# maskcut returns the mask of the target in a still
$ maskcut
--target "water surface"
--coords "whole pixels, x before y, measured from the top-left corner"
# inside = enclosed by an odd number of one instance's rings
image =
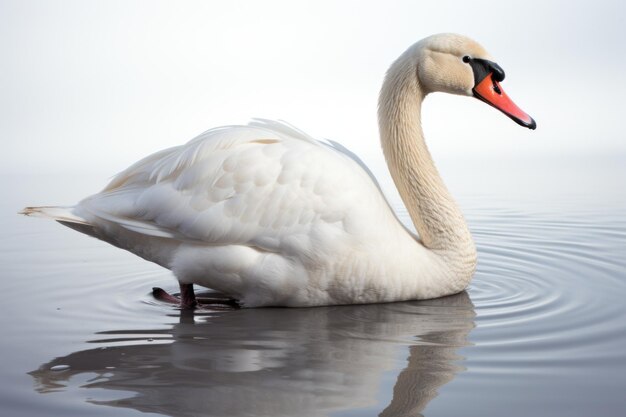
[[[461,170],[442,168],[453,192],[459,197],[479,250],[479,267],[469,290],[455,296],[420,302],[296,309],[266,309],[186,313],[154,301],[150,295],[152,285],[175,291],[177,287],[169,272],[138,258],[49,221],[19,217],[14,213],[27,204],[70,203],[98,189],[104,180],[100,177],[6,175],[2,185],[11,197],[1,202],[0,264],[4,294],[0,319],[3,331],[0,401],[5,414],[13,416],[128,416],[149,414],[171,416],[529,416],[616,416],[626,410],[626,304],[626,205],[621,187],[626,170],[612,158],[593,165],[564,164],[508,166],[504,176],[498,164],[476,164]],[[402,208],[396,206],[403,220],[409,220]]]

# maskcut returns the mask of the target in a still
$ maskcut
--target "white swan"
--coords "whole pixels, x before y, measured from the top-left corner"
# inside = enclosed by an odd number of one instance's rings
[[[172,270],[181,285],[181,307],[195,307],[194,283],[227,293],[245,306],[308,306],[384,302],[441,297],[462,291],[469,283],[476,266],[476,249],[461,213],[438,174],[424,142],[420,121],[421,102],[428,93],[439,91],[474,96],[503,111],[521,125],[534,129],[536,123],[509,100],[499,85],[505,74],[478,43],[457,34],[438,34],[419,41],[398,58],[389,69],[380,94],[379,122],[382,147],[392,176],[419,234],[419,239],[403,227],[384,198],[370,172],[353,154],[336,144],[319,142],[285,123],[257,120],[246,126],[230,126],[211,129],[184,145],[167,149],[142,159],[115,177],[105,189],[72,207],[29,207],[22,214],[47,216]]]

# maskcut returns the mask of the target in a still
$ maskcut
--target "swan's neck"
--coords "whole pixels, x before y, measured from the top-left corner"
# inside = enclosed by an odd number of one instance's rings
[[[424,246],[444,258],[455,273],[472,274],[476,263],[476,252],[472,238],[460,210],[448,191],[435,166],[424,140],[421,124],[421,104],[426,94],[418,83],[416,58],[406,54],[390,68],[382,88],[379,105],[379,120],[382,148],[393,179]]]

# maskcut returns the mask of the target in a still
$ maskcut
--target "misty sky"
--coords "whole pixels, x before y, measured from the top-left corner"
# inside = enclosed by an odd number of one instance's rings
[[[253,117],[284,119],[315,136],[335,139],[370,161],[382,158],[377,137],[376,102],[382,78],[389,64],[412,43],[435,32],[455,32],[467,35],[481,43],[507,72],[503,87],[516,103],[536,119],[539,127],[534,132],[521,128],[500,113],[474,99],[439,94],[428,97],[422,116],[427,139],[435,158],[559,155],[598,153],[626,153],[626,143],[622,121],[626,90],[625,3],[618,1],[526,1],[522,2],[466,1],[170,1],[0,1],[0,137],[2,141],[2,171],[71,172],[98,170],[114,173],[153,151],[183,143],[209,128],[226,124],[241,124]]]

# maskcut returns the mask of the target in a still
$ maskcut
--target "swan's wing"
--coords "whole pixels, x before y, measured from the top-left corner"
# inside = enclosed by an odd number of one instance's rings
[[[317,145],[321,145],[329,147],[330,149],[351,159],[359,165],[369,176],[371,180],[378,188],[382,194],[382,190],[376,178],[367,165],[354,153],[339,143],[330,139],[318,140],[312,137],[296,127],[284,121],[275,121],[266,119],[256,118],[251,121],[248,126],[253,126],[273,131],[280,132],[291,137]]]
[[[389,208],[389,212],[393,214],[399,224],[403,227],[405,231],[415,239],[419,239],[418,235],[404,224],[400,219],[392,206],[373,173],[365,163],[354,153],[339,143],[331,140],[327,139],[325,144],[340,153],[351,159],[358,164],[361,168],[370,178],[373,184],[377,187],[379,192]]]
[[[368,175],[373,183],[374,183],[381,193],[383,193],[382,189],[379,184],[376,178],[372,172],[366,164],[354,153],[339,143],[327,138],[325,144],[333,149],[338,152],[343,154],[357,163]]]
[[[355,161],[285,124],[275,122],[257,121],[252,126],[233,126],[209,130],[185,145],[165,150],[145,158],[118,175],[103,191],[82,201],[77,208],[84,217],[101,219],[144,235],[219,245],[232,244],[245,244],[268,250],[304,250],[297,245],[314,245],[319,238],[358,237],[372,228],[371,217],[376,216],[377,222],[385,220],[386,202],[369,175]]]

